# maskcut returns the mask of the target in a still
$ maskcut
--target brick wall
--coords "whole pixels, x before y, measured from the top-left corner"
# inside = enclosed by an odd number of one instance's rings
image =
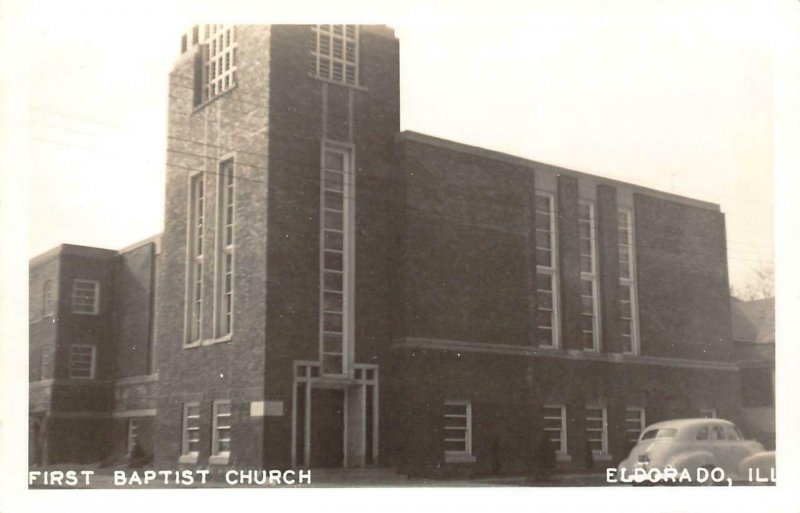
[[[264,376],[264,337],[266,290],[267,149],[270,43],[270,28],[255,26],[237,26],[236,87],[203,106],[193,108],[194,57],[190,51],[180,58],[170,76],[170,87],[165,224],[160,257],[156,367],[160,374],[158,387],[160,399],[157,429],[160,435],[156,448],[159,463],[167,466],[176,464],[180,452],[182,403],[189,400],[200,400],[203,406],[202,446],[209,446],[211,400],[230,396],[235,410],[249,410],[249,401],[261,400]],[[235,161],[234,296],[234,325],[232,338],[226,342],[184,349],[184,331],[187,258],[187,215],[189,175],[205,170],[206,248],[213,248],[217,219],[217,174],[219,161],[232,155]],[[261,462],[261,444],[251,433],[261,431],[261,419],[254,418],[234,424],[231,464],[255,465]],[[213,254],[209,251],[204,262],[204,296],[203,337],[207,342],[213,339],[213,316],[215,268]]]
[[[723,213],[667,201],[638,193],[635,198],[636,245],[642,348],[642,354],[661,356],[677,356],[702,359],[728,359],[732,356],[730,298],[728,279],[724,219]]]
[[[113,315],[114,357],[114,371],[116,377],[126,377],[148,374],[150,370],[152,343],[153,304],[155,299],[154,281],[155,265],[155,243],[149,243],[126,252],[117,257],[114,276],[114,285],[115,289]]]

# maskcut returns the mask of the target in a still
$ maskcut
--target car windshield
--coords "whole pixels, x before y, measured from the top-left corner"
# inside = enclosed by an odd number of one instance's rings
[[[645,431],[640,440],[654,439],[659,438],[674,438],[677,432],[677,429],[671,428],[658,428]]]

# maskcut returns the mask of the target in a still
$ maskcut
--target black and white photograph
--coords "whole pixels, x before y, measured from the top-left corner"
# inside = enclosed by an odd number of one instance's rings
[[[289,487],[296,498],[315,497],[318,507],[396,508],[426,493],[418,508],[590,508],[603,495],[602,509],[701,510],[709,498],[736,511],[791,511],[798,415],[794,410],[798,348],[793,348],[798,282],[792,262],[800,217],[796,209],[800,92],[800,2],[717,1],[425,2],[370,4],[180,2],[138,3],[34,0],[1,5],[3,54],[0,231],[2,266],[0,427],[7,511],[85,510],[80,494],[95,494],[117,510],[147,504],[147,491],[240,509]]]

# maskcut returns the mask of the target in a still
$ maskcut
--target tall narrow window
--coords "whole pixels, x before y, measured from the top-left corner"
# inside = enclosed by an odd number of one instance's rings
[[[99,314],[100,286],[98,281],[92,280],[76,279],[73,283],[72,298],[72,311],[74,314],[95,315]]]
[[[626,410],[625,425],[628,442],[632,444],[636,444],[646,425],[645,422],[645,412],[644,408],[636,407],[627,407]]]
[[[188,323],[187,343],[199,342],[201,338],[201,332],[203,305],[203,286],[205,210],[204,174],[193,175],[190,182],[189,228],[189,239],[188,250],[189,254],[188,271],[188,296],[187,300],[188,310]]]
[[[52,280],[46,280],[43,285],[43,316],[53,316],[54,312],[53,289]]]
[[[196,458],[199,452],[200,440],[200,406],[198,402],[184,403],[183,408],[182,439],[182,456],[186,456],[190,458]]]
[[[348,257],[348,233],[350,222],[346,214],[346,205],[352,200],[350,153],[340,150],[327,148],[323,151],[321,225],[321,340],[322,372],[327,375],[340,375],[345,373],[346,342],[349,335],[347,319],[350,307],[346,299],[350,274],[347,267]]]
[[[318,77],[350,85],[358,85],[358,27],[354,25],[315,25],[313,29],[315,44],[313,48],[314,62],[314,74]]]
[[[75,344],[70,346],[69,367],[68,377],[72,379],[93,379],[95,376],[95,346],[91,345]]]
[[[204,101],[210,100],[235,86],[236,70],[235,62],[236,54],[235,27],[230,25],[213,24],[204,26],[205,38],[204,48],[205,52],[204,76],[205,80],[203,97]]]
[[[538,345],[546,347],[558,347],[559,338],[558,331],[558,285],[556,249],[556,222],[554,200],[553,195],[537,194],[535,200],[536,248],[537,274],[536,278],[537,296],[537,315],[536,324]]]
[[[219,170],[218,193],[217,200],[219,229],[217,260],[219,268],[216,303],[217,307],[217,337],[223,337],[232,334],[233,309],[234,265],[234,165],[232,158],[221,163]]]
[[[579,205],[579,232],[581,283],[581,314],[582,346],[584,350],[600,351],[600,336],[599,323],[597,266],[596,249],[596,238],[594,204],[587,201],[581,201]]]
[[[639,354],[640,350],[638,335],[638,309],[635,276],[635,266],[634,237],[632,221],[632,212],[628,210],[620,210],[618,214],[619,267],[620,279],[620,301],[622,348],[624,353],[631,354]]]
[[[557,453],[561,455],[567,455],[566,407],[562,405],[544,405],[543,411],[544,430],[548,437],[552,446]]]
[[[444,447],[446,456],[467,456],[472,454],[472,410],[470,401],[445,401],[444,408]]]
[[[606,409],[601,407],[586,407],[586,425],[587,439],[595,456],[608,454],[608,437],[607,414]]]
[[[212,449],[212,456],[220,456],[224,457],[229,456],[231,445],[231,402],[228,400],[218,400],[213,402]]]

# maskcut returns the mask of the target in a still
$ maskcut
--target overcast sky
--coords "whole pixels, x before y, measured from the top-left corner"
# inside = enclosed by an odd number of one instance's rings
[[[772,56],[770,50],[771,15],[762,2],[635,1],[604,2],[509,2],[455,9],[456,3],[440,2],[433,7],[414,2],[360,10],[356,20],[350,12],[315,11],[291,12],[283,5],[260,2],[213,11],[195,2],[162,2],[157,14],[133,2],[32,1],[31,6],[29,253],[33,256],[64,242],[117,249],[162,231],[166,150],[167,75],[178,54],[181,31],[195,22],[296,22],[353,20],[385,23],[395,28],[401,44],[401,126],[407,129],[717,203],[726,214],[731,280],[736,287],[748,282],[752,269],[773,262],[772,165]]]

